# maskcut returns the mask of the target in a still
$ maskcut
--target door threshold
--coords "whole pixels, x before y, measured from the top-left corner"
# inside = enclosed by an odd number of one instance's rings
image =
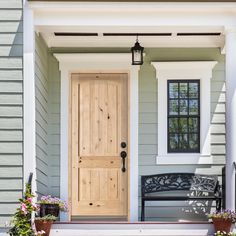
[[[80,224],[118,224],[130,225],[143,224],[157,224],[161,225],[170,224],[176,225],[175,224],[181,225],[182,224],[202,224],[211,225],[212,223],[213,222],[205,221],[141,221],[131,222],[126,220],[120,221],[115,221],[111,220],[107,221],[98,221],[97,219],[93,221],[91,220],[83,220],[61,221],[57,221],[53,224],[73,224],[71,225]]]
[[[107,216],[100,216],[92,217],[76,216],[72,216],[71,219],[72,222],[102,222],[100,223],[107,222],[127,222],[127,217],[123,217]]]

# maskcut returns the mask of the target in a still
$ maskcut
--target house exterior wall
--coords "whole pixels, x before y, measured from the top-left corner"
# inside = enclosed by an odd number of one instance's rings
[[[225,163],[225,71],[224,56],[221,55],[219,49],[198,49],[174,48],[151,49],[145,49],[145,63],[141,67],[139,77],[139,175],[144,175],[167,172],[194,172],[206,174],[214,174],[221,175],[222,168]],[[213,159],[213,164],[197,165],[157,165],[156,160],[158,143],[157,142],[157,126],[158,122],[157,117],[157,110],[158,106],[157,95],[158,90],[155,69],[150,63],[152,61],[186,61],[209,60],[214,60],[219,61],[213,71],[213,77],[211,81],[211,151]],[[49,52],[50,58],[49,63],[49,98],[48,103],[49,109],[48,118],[48,141],[49,181],[50,185],[48,193],[58,196],[60,187],[60,120],[60,75],[58,69],[58,63]],[[197,215],[193,213],[193,205],[189,206],[188,203],[180,202],[163,202],[159,203],[147,203],[147,220],[160,220],[164,221],[181,219],[185,220],[198,219]],[[127,52],[127,49],[94,49],[93,52]],[[88,49],[70,49],[71,52],[92,52]],[[52,52],[69,52],[65,49],[52,49]],[[199,219],[205,216],[205,213],[198,209],[199,213]]]
[[[49,163],[50,169],[49,173],[50,187],[49,193],[55,196],[59,197],[60,193],[60,187],[58,183],[60,182],[60,77],[59,66],[58,62],[50,52],[49,59],[49,68],[50,66],[49,75],[49,114],[48,112],[49,118],[49,128],[48,132],[49,152]]]
[[[139,175],[145,175],[169,172],[193,172],[205,174],[214,174],[221,175],[222,167],[225,162],[225,87],[224,56],[221,55],[219,49],[146,49],[146,55],[145,64],[141,67],[139,81],[139,167]],[[150,64],[151,61],[199,61],[197,60],[207,61],[214,60],[218,62],[213,71],[213,76],[211,80],[211,152],[213,159],[213,164],[209,165],[157,165],[156,160],[158,143],[157,142],[157,126],[158,122],[157,115],[157,109],[158,105],[157,96],[157,81],[154,68]],[[193,208],[194,204],[189,205],[189,203],[172,201],[174,202],[151,202],[147,203],[147,211],[146,215],[148,220],[168,221],[173,220],[196,220],[197,218],[200,220],[205,217],[205,212],[197,208],[198,215],[193,212]]]
[[[49,119],[48,115],[49,85],[49,80],[48,71],[49,73],[48,58],[49,56],[48,49],[42,38],[36,35],[35,38],[36,39],[35,46],[35,96],[36,112],[35,110],[36,116],[36,182],[37,188],[36,192],[39,196],[47,194],[49,186],[48,185],[49,180],[48,173],[49,169],[48,164],[49,166],[48,155],[48,119]]]
[[[10,220],[10,216],[14,212],[17,205],[17,199],[22,197],[23,181],[23,65],[23,31],[22,27],[23,23],[22,18],[22,0],[1,0],[0,3],[0,227]]]
[[[35,35],[36,40],[35,45],[35,85],[36,107],[36,187],[37,185],[36,192],[39,197],[42,195],[52,194],[54,196],[59,196],[59,186],[54,184],[55,182],[59,182],[59,145],[59,132],[60,128],[58,123],[59,119],[59,107],[60,93],[59,95],[60,87],[58,63],[49,51],[47,46],[41,36]]]

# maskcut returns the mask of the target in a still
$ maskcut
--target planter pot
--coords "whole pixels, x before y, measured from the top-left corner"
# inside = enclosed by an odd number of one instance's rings
[[[59,215],[59,210],[60,212],[59,205],[57,204],[49,204],[41,203],[40,206],[40,217],[43,217],[47,215],[52,215],[56,217],[60,216]]]
[[[231,220],[227,220],[218,218],[214,218],[212,219],[213,221],[214,227],[216,232],[219,231],[226,231],[224,232],[229,233],[231,230],[232,225],[232,221]]]
[[[49,236],[52,223],[53,223],[53,221],[37,220],[35,220],[35,227],[37,231],[42,231],[42,229],[45,233],[44,236]]]

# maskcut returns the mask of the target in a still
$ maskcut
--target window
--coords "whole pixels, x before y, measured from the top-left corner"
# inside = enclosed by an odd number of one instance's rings
[[[217,62],[213,61],[170,61],[166,62],[153,62],[151,63],[154,67],[156,71],[157,85],[157,144],[157,149],[156,164],[161,165],[183,165],[190,164],[188,165],[197,164],[213,164],[213,159],[211,153],[211,106],[211,85],[212,71]],[[198,147],[194,147],[190,148],[189,139],[187,139],[187,147],[183,150],[179,150],[179,145],[168,151],[169,139],[169,129],[168,118],[169,120],[168,100],[177,100],[178,104],[177,108],[178,114],[170,114],[170,118],[177,118],[176,133],[178,136],[177,142],[182,138],[183,134],[187,134],[187,138],[191,138],[192,134],[198,134]],[[189,90],[186,98],[179,98],[179,84],[183,82],[187,83],[189,88],[189,84],[194,83],[198,83],[198,98],[193,98]],[[198,114],[197,115],[189,113],[189,107],[187,107],[187,115],[180,114],[178,110],[183,108],[179,106],[179,100],[186,100],[189,102],[192,100],[199,100],[198,109]],[[178,85],[178,97],[169,99],[168,86],[168,82],[177,83]],[[186,118],[187,127],[186,128],[187,132],[179,133],[179,119]],[[198,118],[198,132],[191,130],[191,125],[188,120],[195,117]]]
[[[167,137],[168,147],[168,153],[200,153],[200,80],[168,80],[167,91],[168,100],[167,116],[168,114],[167,129],[168,133]]]

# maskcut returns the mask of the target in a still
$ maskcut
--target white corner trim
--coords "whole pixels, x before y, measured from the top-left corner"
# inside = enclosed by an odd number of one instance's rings
[[[35,73],[34,69],[35,65],[35,48],[34,27],[33,12],[28,6],[27,0],[24,4],[24,27],[23,48],[24,52],[23,59],[23,69],[24,67],[23,73],[24,81],[23,85],[24,97],[24,126],[23,124],[24,132],[23,130],[24,136],[24,182],[25,184],[28,180],[30,172],[33,172],[32,191],[35,192],[36,190],[36,149],[35,151],[36,145],[35,134],[36,130],[35,123]]]
[[[130,208],[130,221],[138,221],[138,147],[138,97],[138,75],[140,67],[131,65],[131,53],[94,53],[58,54],[53,54],[59,62],[59,66],[61,73],[61,126],[61,146],[60,155],[61,159],[60,161],[61,165],[60,172],[60,197],[64,200],[69,201],[68,174],[68,153],[69,149],[68,145],[69,131],[69,119],[68,115],[69,111],[69,107],[70,83],[71,73],[86,73],[91,72],[100,73],[121,72],[128,73],[129,77],[129,83],[130,91],[129,95],[130,105],[129,118],[130,128],[129,132],[130,136],[130,176],[129,174],[130,182],[129,196]],[[69,215],[67,214],[61,215],[61,220],[69,220]]]
[[[182,61],[180,62],[152,62],[152,64],[156,70],[156,77],[158,81],[158,155],[156,159],[157,164],[212,164],[210,141],[210,80],[212,77],[212,70],[217,63],[216,61]],[[200,80],[200,96],[201,108],[200,115],[201,113],[200,124],[200,154],[186,154],[182,153],[174,154],[168,154],[167,151],[167,79],[185,79],[189,80],[194,79]]]

